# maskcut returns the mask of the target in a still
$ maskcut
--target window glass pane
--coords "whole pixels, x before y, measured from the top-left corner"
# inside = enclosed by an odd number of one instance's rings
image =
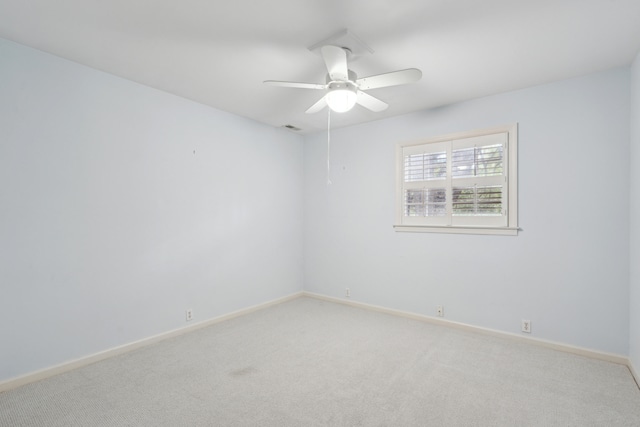
[[[452,177],[464,177],[475,176],[475,148],[471,147],[472,148],[453,150],[452,155]]]
[[[405,182],[430,180],[446,178],[446,152],[435,152],[433,153],[424,153],[407,155],[404,159],[404,178]]]
[[[479,186],[477,187],[454,187],[452,193],[452,205],[453,215],[463,216],[498,216],[502,215],[502,186]]]
[[[490,176],[501,175],[503,172],[503,148],[501,144],[487,146],[475,147],[453,150],[452,155],[452,175],[454,178],[461,177]]]
[[[433,189],[432,187],[428,189],[411,189],[405,191],[405,204],[404,215],[410,217],[423,216],[442,216],[446,215],[446,192],[444,188]]]

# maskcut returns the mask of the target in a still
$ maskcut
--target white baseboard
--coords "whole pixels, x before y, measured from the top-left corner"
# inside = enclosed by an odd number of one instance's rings
[[[58,365],[0,382],[0,392],[6,391],[82,367],[177,336],[260,310],[275,305],[304,296],[379,312],[431,323],[489,335],[507,338],[565,352],[619,364],[626,365],[629,369],[636,382],[640,386],[640,377],[629,359],[625,356],[588,349],[530,337],[525,337],[514,334],[423,315],[329,296],[302,291],[287,296],[249,307],[214,318],[123,345]]]
[[[67,362],[7,380],[0,382],[0,392],[8,391],[17,387],[38,381],[109,358],[135,350],[158,342],[167,339],[187,333],[228,320],[260,310],[274,305],[298,298],[304,294],[301,291],[296,293],[239,310],[207,320],[192,324],[188,326],[173,330],[110,349],[84,357]]]
[[[633,369],[627,356],[593,350],[550,341],[540,339],[532,337],[526,337],[506,332],[471,325],[439,318],[368,304],[304,291],[302,295],[314,298],[379,312],[427,322],[434,324],[480,333],[488,335],[507,338],[521,342],[525,342],[560,351],[614,363],[628,366],[633,374]],[[635,375],[637,382],[639,376]]]
[[[633,363],[629,360],[628,367],[639,389],[640,389],[640,376],[638,375],[638,371],[635,370]]]

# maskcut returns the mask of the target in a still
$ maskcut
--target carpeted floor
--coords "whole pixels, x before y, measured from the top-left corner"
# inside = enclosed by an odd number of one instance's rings
[[[482,335],[308,298],[299,298],[61,375],[0,394],[0,426],[396,426],[640,426],[640,392],[626,367],[495,337]]]

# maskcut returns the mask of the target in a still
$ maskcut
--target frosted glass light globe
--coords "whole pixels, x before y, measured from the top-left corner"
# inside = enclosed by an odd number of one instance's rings
[[[357,98],[356,92],[352,89],[348,87],[336,89],[329,91],[326,96],[326,101],[329,107],[334,111],[340,113],[345,112],[351,110],[354,106],[356,102]]]

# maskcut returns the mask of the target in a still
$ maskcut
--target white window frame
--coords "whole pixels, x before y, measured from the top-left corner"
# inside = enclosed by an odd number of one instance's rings
[[[511,125],[444,135],[423,140],[408,142],[400,142],[396,144],[396,217],[395,230],[401,232],[427,232],[469,234],[518,235],[517,162],[518,158],[517,151],[518,124]],[[405,216],[404,191],[415,186],[412,182],[405,182],[404,166],[405,154],[421,152],[447,151],[447,179],[418,182],[424,188],[445,186],[447,193],[447,214],[441,217],[417,217]],[[474,145],[476,141],[487,140],[488,137],[503,142],[503,174],[499,176],[476,178],[451,178],[452,146],[458,149]],[[495,182],[498,180],[503,184],[502,199],[503,212],[501,216],[488,217],[460,216],[451,215],[451,195],[454,184],[463,184],[474,185],[474,181]]]

